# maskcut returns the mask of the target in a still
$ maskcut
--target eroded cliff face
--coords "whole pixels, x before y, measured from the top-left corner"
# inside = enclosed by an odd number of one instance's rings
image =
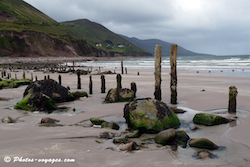
[[[92,47],[92,46],[85,41],[73,41],[69,40],[69,42],[65,42],[65,41],[50,37],[50,36],[44,33],[31,31],[15,32],[17,31],[0,31],[0,56],[21,57],[41,57],[45,56],[66,57],[88,56],[99,57],[108,56],[108,53],[105,52]]]
[[[24,31],[20,32],[14,31],[0,31],[0,57],[45,57],[49,56],[58,57],[76,57],[80,56],[89,57],[112,57],[129,56],[133,57],[140,56],[144,56],[145,53],[137,53],[129,54],[124,55],[117,52],[107,52],[103,50],[94,47],[85,41],[83,40],[75,40],[70,37],[62,37],[63,40],[58,39],[41,32],[29,31]]]

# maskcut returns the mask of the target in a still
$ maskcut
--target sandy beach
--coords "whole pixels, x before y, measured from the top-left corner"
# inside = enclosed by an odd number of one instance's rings
[[[208,167],[219,166],[221,167],[250,166],[250,133],[248,129],[250,126],[250,105],[249,101],[250,97],[250,77],[227,76],[222,73],[209,73],[204,71],[197,73],[193,71],[177,71],[178,81],[177,87],[178,97],[178,102],[177,107],[187,111],[186,113],[177,115],[181,121],[188,122],[186,127],[182,126],[179,128],[185,130],[191,138],[206,137],[224,149],[212,152],[219,158],[202,160],[194,157],[196,149],[178,147],[177,151],[172,151],[169,147],[159,146],[155,144],[147,144],[147,147],[132,152],[120,151],[117,145],[112,144],[112,140],[102,139],[98,138],[100,133],[106,131],[120,134],[123,130],[113,130],[90,127],[74,126],[79,122],[88,120],[93,117],[102,118],[114,118],[114,122],[123,118],[123,109],[126,102],[107,104],[103,102],[108,90],[116,87],[116,74],[105,74],[106,84],[106,94],[101,94],[101,82],[100,75],[93,75],[93,94],[86,98],[81,98],[75,101],[59,104],[60,107],[64,106],[67,107],[67,112],[50,114],[25,112],[25,111],[13,109],[17,102],[21,101],[24,91],[27,86],[23,86],[13,89],[4,89],[0,90],[0,96],[10,100],[4,101],[0,101],[0,117],[9,116],[15,119],[18,118],[19,122],[11,124],[0,123],[0,166],[7,167],[49,166],[60,167],[66,166],[93,167],[109,167],[113,166],[126,167],[142,166],[146,167],[181,166],[189,167],[200,166]],[[208,127],[197,125],[200,129],[194,132],[188,130],[189,126],[193,126],[192,120],[194,113],[201,112],[206,112],[213,113],[217,112],[226,117],[232,116],[226,113],[228,104],[228,95],[230,86],[236,86],[238,90],[237,103],[237,121],[233,124],[226,124]],[[137,86],[137,98],[149,97],[154,98],[154,69],[128,69],[128,74],[122,74],[122,88],[130,88],[130,83],[135,82]],[[162,70],[162,101],[169,104],[170,98],[170,87],[169,89],[170,78],[169,71]],[[62,85],[71,87],[71,92],[77,91],[77,75],[72,73],[62,73]],[[43,117],[48,117],[58,119],[63,126],[57,127],[39,127],[39,123]],[[26,77],[30,78],[32,72],[40,80],[49,74],[51,79],[58,81],[58,73],[50,73],[36,72],[30,70],[26,72]],[[81,75],[82,91],[89,92],[89,75]],[[17,73],[17,78],[21,79],[23,70],[17,70],[11,73],[13,77]],[[41,162],[48,159],[61,160],[66,162]],[[115,70],[105,66],[102,71]],[[7,157],[11,157],[10,162],[5,162]],[[32,160],[36,162],[20,162],[26,160]],[[145,135],[141,137],[150,138],[150,136]],[[136,75],[139,70],[140,75]],[[106,149],[111,147],[115,149]],[[116,72],[120,71],[119,67]]]

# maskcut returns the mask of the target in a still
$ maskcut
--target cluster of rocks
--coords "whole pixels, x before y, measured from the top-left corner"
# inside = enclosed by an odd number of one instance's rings
[[[64,87],[59,84],[54,80],[50,79],[48,79],[44,80],[36,81],[28,85],[24,92],[22,101],[18,103],[15,107],[15,109],[20,109],[32,111],[38,111],[36,110],[42,111],[46,111],[50,112],[57,109],[55,105],[55,103],[57,103],[71,101],[75,100],[81,97],[88,97],[88,94],[85,92],[79,91],[71,93],[68,89]]]

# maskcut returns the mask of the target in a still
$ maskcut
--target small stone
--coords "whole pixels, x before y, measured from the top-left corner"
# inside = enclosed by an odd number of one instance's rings
[[[8,124],[9,123],[13,123],[13,121],[11,117],[10,116],[6,116],[2,118],[2,122]]]
[[[192,132],[193,131],[200,129],[196,126],[193,126],[189,128]]]
[[[41,120],[41,124],[45,123],[56,124],[54,123],[58,122],[60,121],[52,118],[46,117],[47,118],[42,118]]]
[[[136,149],[136,143],[135,142],[131,142],[124,145],[122,145],[118,148],[122,151],[131,151]]]
[[[99,136],[100,136],[100,138],[112,139],[113,138],[119,136],[115,133],[107,132],[101,132]]]

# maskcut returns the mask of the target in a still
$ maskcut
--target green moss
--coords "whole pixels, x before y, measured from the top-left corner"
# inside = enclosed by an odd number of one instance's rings
[[[90,119],[91,123],[93,123],[95,125],[100,125],[104,122],[106,121],[98,118],[92,118]]]
[[[197,124],[200,124],[209,126],[216,125],[224,123],[228,123],[229,121],[229,120],[223,117],[215,115],[202,113],[198,113],[198,115],[197,113],[193,119],[193,122]]]
[[[32,107],[28,105],[28,99],[30,98],[31,94],[29,94],[25,96],[22,101],[17,103],[17,105],[13,108],[15,109],[30,110],[32,109]]]

